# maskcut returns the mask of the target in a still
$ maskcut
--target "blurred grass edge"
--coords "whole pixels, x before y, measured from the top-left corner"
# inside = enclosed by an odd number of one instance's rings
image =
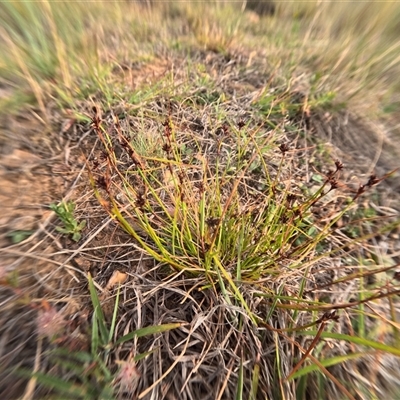
[[[113,68],[127,61],[149,60],[164,49],[184,50],[190,47],[200,47],[216,51],[227,51],[238,48],[263,52],[268,63],[285,79],[294,80],[307,92],[321,93],[334,92],[338,101],[349,102],[370,112],[394,113],[399,103],[400,43],[397,39],[399,34],[400,6],[392,2],[325,2],[311,1],[275,2],[221,2],[104,2],[96,1],[88,3],[46,0],[42,2],[0,2],[0,106],[4,111],[17,109],[25,103],[35,102],[45,116],[48,97],[53,97],[64,104],[72,105],[75,101],[110,85]]]

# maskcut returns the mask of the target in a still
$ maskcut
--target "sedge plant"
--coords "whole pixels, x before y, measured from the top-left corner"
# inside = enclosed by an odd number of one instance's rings
[[[302,151],[281,140],[277,127],[269,131],[245,121],[227,122],[216,128],[211,140],[207,142],[195,135],[179,131],[179,122],[169,114],[160,123],[160,146],[164,154],[141,153],[135,145],[137,138],[114,116],[111,122],[105,124],[96,108],[91,124],[100,139],[101,161],[87,161],[91,181],[100,204],[136,242],[143,250],[157,261],[163,274],[183,273],[202,282],[201,290],[212,290],[222,295],[227,305],[240,307],[254,326],[266,329],[292,342],[299,352],[298,363],[287,377],[281,375],[278,364],[278,374],[282,382],[297,379],[305,385],[304,377],[316,370],[334,383],[345,396],[353,398],[348,389],[330,373],[327,367],[363,357],[363,352],[319,360],[310,354],[323,337],[335,338],[365,347],[374,352],[381,351],[397,356],[398,352],[394,346],[366,338],[334,333],[334,326],[338,318],[335,310],[362,305],[367,302],[394,295],[400,291],[394,286],[385,292],[375,289],[365,292],[361,300],[337,306],[322,299],[318,301],[308,300],[310,272],[320,259],[339,253],[345,245],[332,248],[328,241],[335,231],[335,224],[353,208],[364,193],[383,179],[372,175],[365,184],[352,190],[341,183],[342,164],[338,159],[333,163],[334,168],[326,172],[318,190],[304,190],[303,183],[292,178],[296,153]],[[324,199],[342,187],[350,190],[327,215],[323,209]],[[275,328],[267,322],[278,313],[289,313],[288,326],[282,329]],[[251,303],[257,297],[269,303],[269,312],[264,317],[252,311]],[[315,337],[307,350],[288,336],[289,332]],[[285,282],[294,278],[298,279],[298,293],[294,295],[285,289]],[[312,317],[309,323],[297,325],[292,322],[303,312],[308,312]],[[260,371],[254,368],[251,392],[256,394]],[[238,379],[238,396],[243,392],[243,379]],[[369,238],[365,236],[348,241],[353,244]],[[237,320],[239,331],[244,321],[239,314]],[[390,231],[398,221],[382,228]],[[249,297],[248,290],[251,286],[256,288]],[[311,365],[304,366],[305,359],[311,359]],[[334,285],[348,280],[344,279],[330,283]],[[323,316],[318,319],[316,311],[323,312]]]
[[[250,318],[257,324],[257,318],[250,310],[240,289],[240,285],[272,280],[304,270],[329,252],[316,250],[331,234],[334,226],[366,190],[381,180],[374,176],[341,204],[342,210],[335,210],[332,218],[325,218],[325,223],[316,223],[319,217],[316,211],[325,197],[340,186],[339,178],[344,165],[336,160],[334,169],[327,173],[319,189],[305,196],[290,176],[293,158],[288,144],[276,142],[277,132],[264,132],[258,127],[252,128],[242,122],[237,125],[227,123],[221,128],[222,138],[215,138],[213,153],[202,153],[202,144],[192,136],[193,148],[190,155],[184,154],[180,137],[170,116],[162,123],[163,157],[138,154],[129,132],[123,131],[116,116],[111,127],[103,125],[97,111],[92,123],[103,145],[103,164],[95,171],[91,168],[91,179],[98,199],[108,212],[139,244],[150,255],[173,271],[183,271],[190,275],[203,277],[209,286],[221,291],[229,304],[238,303],[246,309]]]

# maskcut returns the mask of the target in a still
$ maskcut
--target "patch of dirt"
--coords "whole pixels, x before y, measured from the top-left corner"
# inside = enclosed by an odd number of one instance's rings
[[[59,132],[46,132],[42,124],[33,117],[25,115],[13,118],[5,117],[1,120],[0,140],[0,202],[2,210],[0,217],[0,299],[2,306],[0,321],[0,399],[17,399],[24,395],[27,379],[15,374],[11,371],[17,367],[33,371],[36,359],[46,347],[38,347],[36,318],[41,307],[42,301],[54,301],[60,308],[67,309],[72,313],[81,308],[81,304],[74,304],[74,299],[66,299],[75,278],[60,267],[68,257],[62,251],[73,244],[59,236],[54,230],[55,215],[49,208],[50,203],[57,203],[71,195],[76,198],[78,193],[73,193],[77,177],[83,165],[78,151],[68,160],[74,164],[68,164],[66,157],[68,143],[60,136]],[[12,240],[23,240],[17,243]]]
[[[9,131],[3,132],[0,150],[0,200],[3,212],[0,218],[0,249],[11,244],[11,237],[19,231],[34,231],[49,218],[50,213],[47,207],[52,201],[59,201],[63,195],[62,190],[66,181],[60,177],[54,177],[46,159],[38,155],[35,149],[26,148],[19,140],[19,134],[27,134],[26,139],[35,135],[33,122],[26,124],[25,129],[15,132]],[[10,139],[16,134],[15,140]],[[2,262],[6,262],[3,255]]]
[[[382,123],[374,123],[364,120],[348,111],[342,111],[334,114],[327,112],[324,114],[318,114],[311,117],[312,132],[327,142],[335,146],[342,161],[348,165],[350,169],[364,174],[368,179],[368,175],[375,174],[380,177],[400,167],[400,148],[395,137],[392,137],[387,126]],[[400,210],[400,205],[398,201],[398,193],[400,193],[400,174],[398,170],[381,184],[388,189],[388,192],[392,194],[387,199],[385,206],[394,207]]]

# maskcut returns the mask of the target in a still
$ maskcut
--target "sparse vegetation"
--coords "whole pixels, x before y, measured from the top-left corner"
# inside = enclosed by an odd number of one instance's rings
[[[86,220],[79,222],[75,219],[74,213],[75,209],[75,204],[71,201],[67,202],[63,202],[58,205],[56,204],[51,204],[50,209],[55,212],[55,213],[63,224],[63,227],[56,227],[56,230],[61,233],[72,236],[72,240],[76,242],[80,240],[81,236],[81,232],[86,225]]]
[[[46,160],[47,170],[36,169],[28,176],[52,176],[59,191],[48,202],[32,201],[36,208],[50,204],[62,225],[51,228],[50,219],[40,220],[37,230],[4,227],[13,244],[0,250],[0,295],[4,310],[1,317],[0,398],[162,399],[172,397],[186,399],[371,399],[397,396],[400,363],[398,239],[400,223],[398,204],[396,146],[390,146],[389,134],[396,135],[400,51],[398,41],[399,6],[389,3],[292,2],[266,6],[263,13],[254,0],[247,6],[220,3],[150,4],[96,2],[89,4],[45,1],[40,3],[0,3],[0,62],[1,120],[17,131],[22,121],[39,123],[38,136],[18,136],[23,144]],[[363,122],[357,132],[357,115]],[[69,236],[60,242],[58,234]]]
[[[34,233],[34,231],[28,230],[16,230],[18,231],[13,231],[8,233],[7,236],[8,237],[11,239],[12,243],[16,244],[21,242],[27,238]]]
[[[137,354],[131,357],[130,361],[119,362],[121,365],[117,373],[109,369],[109,360],[115,348],[130,340],[164,332],[180,327],[180,323],[167,324],[147,327],[127,334],[115,341],[114,336],[117,320],[117,315],[119,303],[119,288],[114,300],[115,304],[109,324],[105,316],[92,279],[89,274],[88,281],[93,310],[91,327],[88,332],[91,338],[89,352],[84,351],[85,343],[77,337],[68,337],[68,323],[60,312],[46,303],[45,304],[36,321],[39,338],[48,340],[55,346],[50,352],[51,362],[59,368],[55,371],[69,376],[68,382],[54,374],[37,372],[32,376],[41,384],[49,388],[58,395],[76,399],[110,399],[118,392],[132,392],[140,375],[135,367],[136,362],[150,355],[152,351],[142,354]],[[26,370],[25,374],[31,375]]]

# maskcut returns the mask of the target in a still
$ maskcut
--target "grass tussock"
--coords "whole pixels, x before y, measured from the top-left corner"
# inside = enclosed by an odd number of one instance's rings
[[[164,106],[165,121],[159,122],[158,137],[152,136],[146,149],[154,148],[154,141],[158,142],[157,153],[143,152],[143,146],[136,148],[141,131],[133,133],[129,126],[114,115],[109,118],[110,125],[103,124],[100,110],[95,108],[92,124],[102,144],[101,157],[88,165],[98,201],[144,251],[158,262],[161,273],[169,277],[184,274],[195,279],[196,289],[219,296],[228,312],[220,323],[232,324],[241,332],[245,326],[266,330],[282,336],[278,340],[280,351],[291,343],[299,353],[298,363],[291,368],[286,355],[273,355],[285,359],[286,380],[278,370],[270,379],[283,382],[279,396],[293,396],[300,382],[289,384],[292,379],[305,376],[313,371],[319,371],[329,379],[344,396],[354,397],[324,366],[362,357],[365,353],[327,357],[322,365],[315,356],[311,358],[313,366],[297,372],[321,336],[339,338],[350,343],[362,343],[373,348],[381,346],[369,340],[337,332],[334,322],[339,320],[335,310],[353,307],[383,296],[396,294],[396,283],[388,294],[383,295],[379,286],[373,290],[359,287],[362,299],[337,304],[328,296],[306,298],[314,291],[366,277],[363,272],[321,285],[314,285],[315,274],[324,275],[328,272],[320,267],[320,262],[343,253],[343,249],[366,239],[368,235],[344,242],[336,248],[328,242],[335,236],[336,224],[353,208],[360,197],[381,179],[372,175],[364,185],[349,190],[349,197],[341,195],[333,208],[324,208],[325,199],[344,184],[339,182],[343,166],[338,160],[316,189],[307,191],[296,171],[296,165],[304,150],[283,142],[278,130],[240,120],[235,123],[211,121],[212,130],[205,136],[187,129],[185,118],[177,119],[173,115],[184,115],[189,111],[175,103]],[[298,342],[287,337],[287,333],[308,335],[306,328],[317,327],[311,334],[316,336],[307,351]],[[263,356],[242,350],[240,362],[244,364]],[[265,378],[246,368],[246,374],[263,384]],[[257,395],[269,396],[278,394],[263,387]],[[249,388],[236,388],[245,397],[250,395]],[[397,354],[395,347],[387,346],[388,353]],[[352,229],[349,220],[343,229]],[[362,310],[358,317],[365,322]],[[318,310],[324,314],[316,319]],[[267,312],[262,305],[269,305]]]

